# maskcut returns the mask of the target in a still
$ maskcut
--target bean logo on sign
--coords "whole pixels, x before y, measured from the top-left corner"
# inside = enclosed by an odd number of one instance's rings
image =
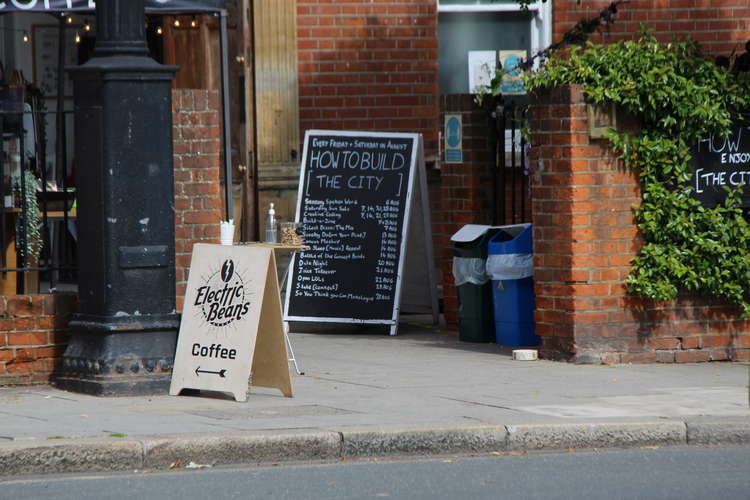
[[[224,327],[235,321],[240,320],[250,309],[249,294],[245,290],[245,282],[236,270],[234,261],[228,258],[222,265],[220,270],[209,276],[204,285],[197,288],[194,305],[201,307],[202,315],[206,322],[215,327]]]

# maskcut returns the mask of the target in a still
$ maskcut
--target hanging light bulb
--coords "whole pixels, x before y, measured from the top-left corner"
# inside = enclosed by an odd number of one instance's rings
[[[161,26],[160,26],[158,27],[157,27],[156,31],[157,35],[162,35],[163,31]]]
[[[81,37],[79,33],[77,31],[75,34],[75,43],[77,43],[77,44],[81,42]]]
[[[91,31],[91,26],[89,22],[86,22],[84,26],[84,30],[88,32]]]
[[[174,23],[174,27],[179,28],[180,26],[180,22],[178,18],[175,18]]]
[[[73,18],[70,16],[67,17],[67,22],[68,24],[72,24],[73,22]]]
[[[28,43],[30,40],[30,38],[28,32],[24,31],[22,35],[22,40],[24,43]]]
[[[190,23],[191,28],[196,28],[198,24],[197,21],[196,16],[193,16]]]

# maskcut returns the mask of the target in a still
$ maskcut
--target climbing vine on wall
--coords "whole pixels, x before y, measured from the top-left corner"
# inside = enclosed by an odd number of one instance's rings
[[[634,260],[627,282],[631,294],[661,301],[672,299],[682,292],[725,298],[743,309],[743,316],[750,316],[750,226],[739,205],[739,189],[730,190],[724,203],[714,208],[705,208],[690,196],[691,168],[689,164],[691,145],[711,133],[728,135],[732,124],[750,109],[750,74],[718,65],[702,54],[698,43],[685,41],[663,44],[648,34],[642,34],[638,40],[604,45],[588,43],[583,47],[572,47],[566,57],[551,57],[540,71],[527,73],[525,84],[531,90],[573,84],[581,85],[587,100],[597,104],[615,103],[622,111],[640,118],[641,128],[637,134],[610,130],[607,138],[626,166],[638,172],[643,199],[635,209],[636,220],[645,243]]]

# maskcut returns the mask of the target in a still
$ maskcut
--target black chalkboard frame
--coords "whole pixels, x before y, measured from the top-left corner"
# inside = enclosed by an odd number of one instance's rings
[[[422,134],[404,133],[353,131],[308,130],[305,135],[301,164],[295,220],[300,222],[307,185],[307,161],[311,142],[314,138],[327,137],[356,138],[362,140],[381,140],[393,139],[406,140],[411,142],[407,188],[404,198],[404,213],[399,230],[401,236],[399,248],[400,250],[396,278],[393,290],[393,298],[389,317],[383,317],[366,319],[344,315],[325,314],[321,315],[311,314],[300,315],[295,313],[290,302],[290,298],[295,285],[295,265],[298,254],[292,260],[286,288],[287,292],[284,302],[284,321],[346,323],[369,324],[382,324],[390,326],[390,335],[397,334],[398,322],[401,305],[403,282],[408,249],[412,246],[411,241],[414,237],[423,238],[422,247],[428,247],[427,257],[419,264],[426,265],[422,277],[429,277],[429,299],[434,318],[438,315],[437,304],[436,281],[434,274],[434,260],[431,248],[430,224],[427,203],[426,180]],[[416,229],[412,219],[417,211],[424,234]],[[341,311],[351,310],[342,303]],[[423,201],[418,207],[413,206],[417,200]],[[410,227],[417,234],[410,235]],[[415,190],[420,191],[415,198]]]
[[[727,195],[726,188],[742,188],[740,203],[743,208],[750,208],[750,190],[747,186],[750,182],[750,122],[742,121],[734,124],[728,137],[723,137],[713,132],[701,138],[690,150],[693,174],[689,190],[692,197],[700,202],[703,207],[712,208],[723,203]]]

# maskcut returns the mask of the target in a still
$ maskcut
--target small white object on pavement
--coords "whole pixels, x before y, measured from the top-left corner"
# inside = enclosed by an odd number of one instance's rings
[[[538,360],[538,351],[531,349],[518,349],[512,351],[514,361],[515,360],[525,361]]]

